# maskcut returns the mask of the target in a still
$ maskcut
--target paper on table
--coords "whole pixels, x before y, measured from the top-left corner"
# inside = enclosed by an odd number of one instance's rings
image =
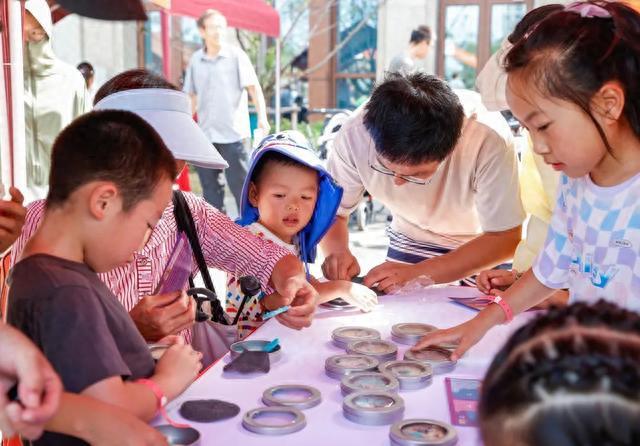
[[[172,252],[166,265],[159,284],[154,294],[163,294],[178,291],[182,291],[190,276],[193,262],[193,253],[188,238],[183,232],[179,232],[177,239]]]
[[[451,423],[458,426],[478,426],[478,404],[481,385],[482,381],[477,379],[470,379],[454,378],[446,377],[445,382],[451,418]]]

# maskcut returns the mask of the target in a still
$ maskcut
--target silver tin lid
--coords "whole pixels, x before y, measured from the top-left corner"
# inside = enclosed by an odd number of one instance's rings
[[[242,424],[245,429],[258,434],[267,435],[282,435],[297,432],[306,427],[306,419],[304,415],[300,410],[290,407],[277,406],[279,407],[271,407],[259,408],[248,411],[243,418]]]
[[[397,346],[392,342],[381,340],[364,340],[352,342],[348,345],[346,351],[351,354],[359,354],[374,357],[381,362],[393,360],[397,359]]]
[[[380,339],[381,335],[377,330],[365,327],[349,326],[345,327],[336,328],[332,333],[332,338],[335,345],[344,349],[352,342],[360,340],[373,340]]]
[[[457,432],[453,426],[443,422],[427,419],[408,419],[396,423],[391,427],[389,435],[393,446],[452,446],[457,444],[458,440]]]
[[[245,350],[252,351],[262,351],[264,347],[272,341],[262,340],[245,340],[231,344],[230,349],[231,358],[235,359],[237,357]],[[275,349],[271,352],[269,354],[270,363],[272,364],[276,362],[281,359],[282,353],[281,345],[277,345]]]
[[[416,361],[408,360],[399,360],[386,362],[380,365],[379,369],[381,373],[387,374],[395,377],[399,382],[401,390],[413,390],[427,387],[432,381],[433,371],[431,365]]]
[[[456,362],[451,360],[450,357],[452,352],[440,347],[432,346],[415,352],[408,349],[404,356],[404,359],[417,361],[431,365],[434,374],[438,374],[450,372],[455,368]]]
[[[330,301],[320,304],[320,308],[321,307],[337,310],[349,310],[357,308],[352,304],[341,298],[337,298]]]
[[[372,371],[376,370],[379,364],[379,361],[373,357],[361,355],[345,354],[341,355],[335,355],[326,359],[325,364],[325,369],[328,376],[335,379],[341,379],[346,375],[354,373]]]
[[[372,425],[380,425],[391,424],[402,419],[405,407],[404,401],[399,395],[387,392],[381,392],[365,391],[350,394],[343,400],[343,413],[345,417],[351,421],[361,424]]]
[[[410,345],[414,345],[426,334],[437,330],[437,328],[431,325],[420,323],[400,323],[392,326],[391,332],[393,341],[403,344]]]
[[[370,391],[380,391],[384,392],[397,393],[399,389],[399,382],[395,377],[376,372],[364,372],[360,373],[356,373],[345,376],[341,382],[341,386],[342,394],[345,396],[355,392]]]
[[[166,438],[170,446],[194,446],[200,444],[200,432],[190,427],[181,428],[170,425],[161,425],[153,427],[158,431]]]
[[[319,405],[322,399],[319,391],[313,387],[302,385],[278,385],[270,388],[264,391],[262,398],[263,403],[268,406],[282,406],[291,407],[302,410],[311,408]]]

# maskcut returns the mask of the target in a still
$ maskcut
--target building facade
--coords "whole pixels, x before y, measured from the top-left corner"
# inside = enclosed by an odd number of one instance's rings
[[[434,37],[431,48],[425,60],[417,62],[418,67],[428,73],[435,74],[449,81],[455,79],[458,86],[474,89],[476,74],[518,22],[530,9],[550,3],[559,3],[552,0],[310,0],[309,28],[309,104],[311,108],[355,108],[366,100],[376,80],[382,79],[391,59],[406,50],[412,30],[421,25],[429,25]]]

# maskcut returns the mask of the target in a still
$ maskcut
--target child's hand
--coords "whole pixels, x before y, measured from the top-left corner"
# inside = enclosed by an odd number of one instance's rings
[[[366,286],[346,281],[341,281],[341,287],[344,287],[344,294],[341,295],[342,299],[355,306],[363,312],[370,312],[377,305],[378,301],[376,293]]]
[[[174,344],[165,352],[157,363],[154,378],[169,400],[171,400],[181,393],[194,381],[202,367],[202,354],[194,350],[190,345],[180,344]]]
[[[40,437],[45,425],[54,415],[58,407],[62,391],[62,385],[59,378],[49,363],[39,350],[20,332],[3,324],[0,329],[0,429],[7,438],[17,433],[28,439],[35,439]],[[9,402],[6,395],[16,382],[18,386],[18,397],[19,401]]]
[[[480,317],[477,316],[472,319],[460,325],[446,329],[434,331],[424,336],[411,350],[416,351],[421,350],[427,347],[444,343],[459,343],[458,347],[451,355],[451,359],[455,361],[461,357],[464,353],[481,339],[492,326]]]
[[[486,294],[494,294],[499,291],[503,291],[510,287],[516,280],[516,272],[512,270],[485,270],[479,274],[476,282],[478,290]]]

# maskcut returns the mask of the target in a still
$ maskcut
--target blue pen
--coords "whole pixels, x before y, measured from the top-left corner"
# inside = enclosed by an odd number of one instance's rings
[[[262,317],[263,321],[265,321],[269,319],[287,311],[290,309],[290,306],[284,306],[275,310],[264,313],[263,313]]]

